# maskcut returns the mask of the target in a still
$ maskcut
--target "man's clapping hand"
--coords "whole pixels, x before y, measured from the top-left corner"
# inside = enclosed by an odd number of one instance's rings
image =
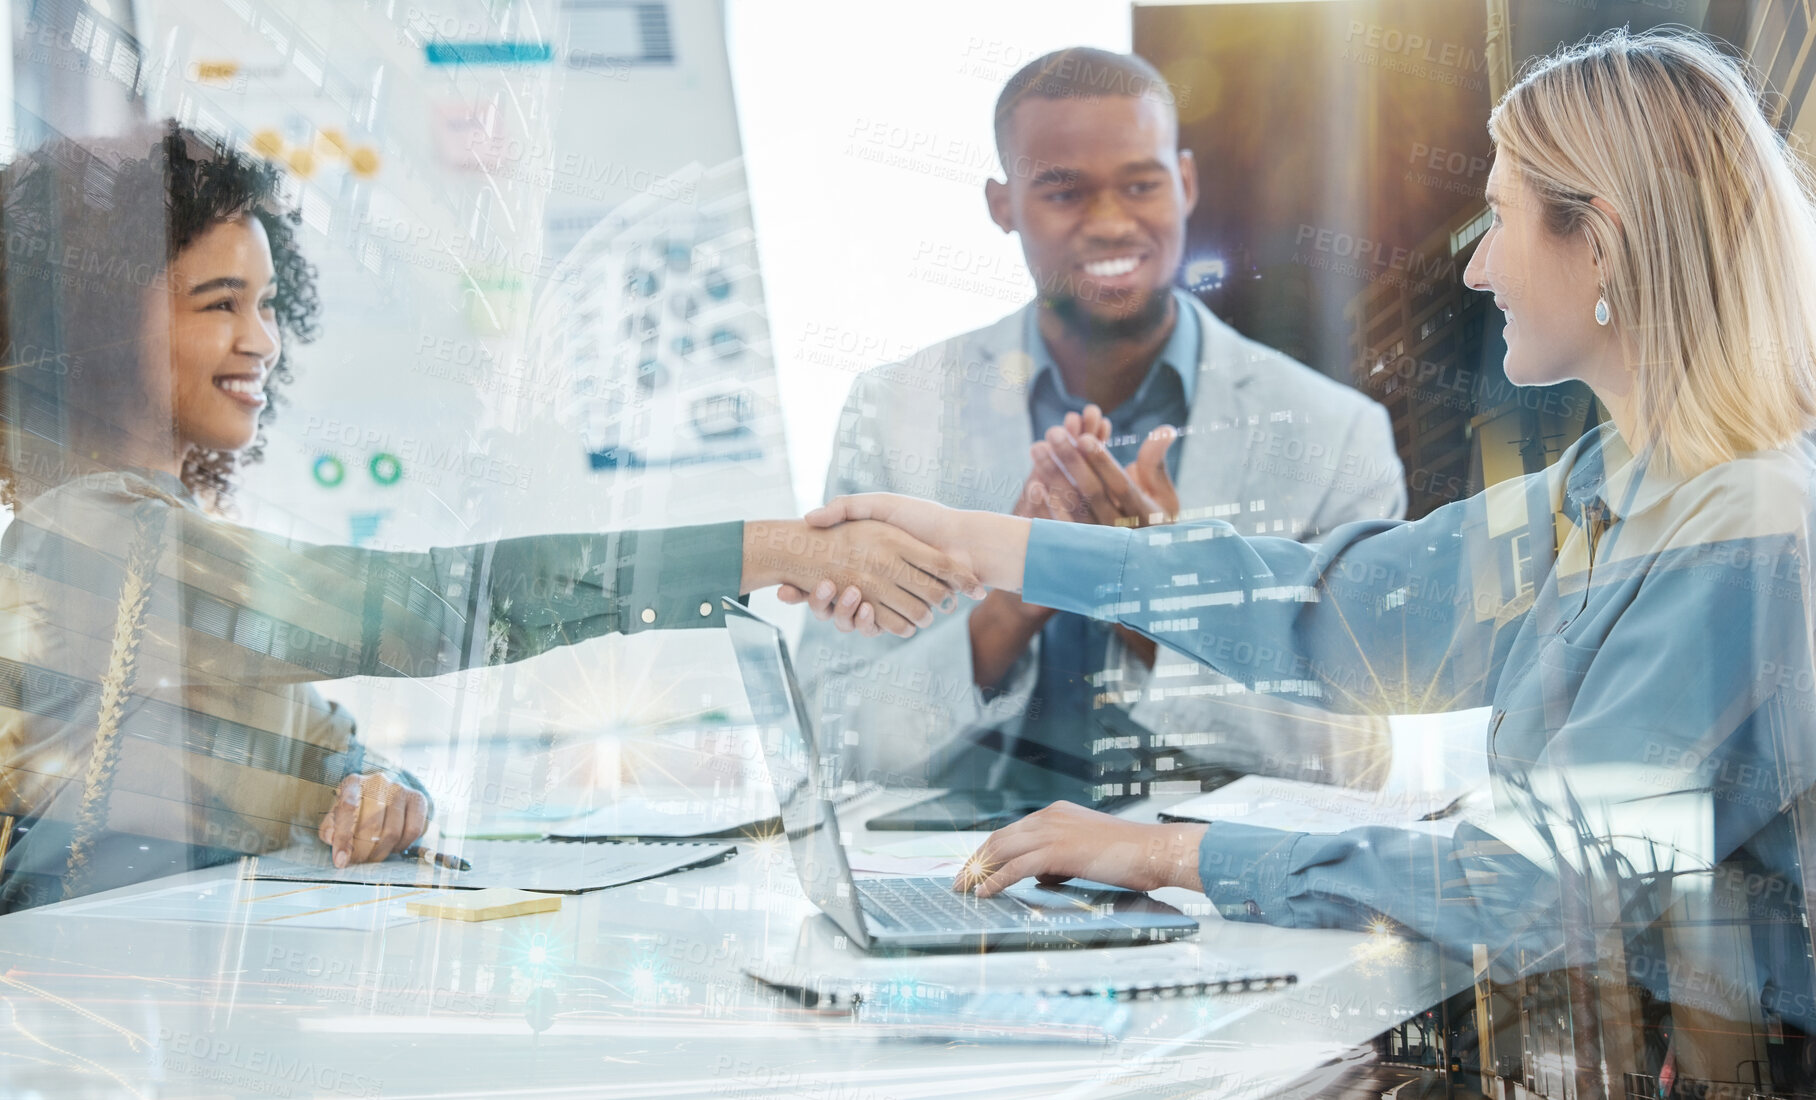
[[[1155,429],[1144,441],[1133,463],[1121,467],[1107,449],[1112,427],[1096,405],[1088,405],[1082,416],[1068,413],[1063,426],[1056,426],[1032,446],[1033,470],[1024,492],[1023,501],[1035,496],[1045,502],[1047,512],[1024,511],[1020,502],[1015,514],[1089,524],[1141,526],[1170,523],[1178,516],[1179,499],[1166,464],[1166,454],[1179,433],[1170,425]],[[1114,628],[1130,651],[1150,668],[1158,655],[1154,641],[1119,625]]]
[[[1118,464],[1107,447],[1112,427],[1096,405],[1088,405],[1083,414],[1068,414],[1063,425],[1055,425],[1030,449],[1034,467],[1023,497],[1038,483],[1047,501],[1047,512],[1033,517],[1106,525],[1146,525],[1172,522],[1179,509],[1178,495],[1166,466],[1166,454],[1179,433],[1170,426],[1157,427],[1144,441],[1134,462],[1125,467]]]

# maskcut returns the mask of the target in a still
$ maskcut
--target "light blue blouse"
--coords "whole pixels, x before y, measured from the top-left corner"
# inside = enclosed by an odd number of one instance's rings
[[[1744,456],[1693,477],[1674,476],[1633,455],[1610,424],[1576,442],[1551,470],[1507,482],[1413,522],[1359,522],[1336,528],[1319,544],[1240,536],[1222,521],[1135,530],[1036,521],[1026,555],[1024,600],[1126,624],[1263,692],[1294,695],[1338,711],[1393,714],[1493,705],[1488,745],[1497,814],[1483,829],[1464,824],[1453,837],[1377,827],[1324,836],[1222,824],[1210,827],[1199,853],[1204,889],[1228,916],[1299,926],[1402,925],[1467,958],[1475,943],[1553,966],[1571,922],[1638,928],[1669,906],[1752,925],[1759,973],[1804,955],[1796,807],[1812,790],[1816,676],[1811,657],[1807,562],[1816,460],[1808,443]],[[1807,982],[1772,984],[1785,1018],[1816,1019]]]

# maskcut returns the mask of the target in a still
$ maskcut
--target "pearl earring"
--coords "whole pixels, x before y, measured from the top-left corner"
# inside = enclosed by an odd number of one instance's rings
[[[1611,319],[1610,307],[1604,297],[1598,297],[1594,310],[1594,319],[1599,326],[1607,326]]]

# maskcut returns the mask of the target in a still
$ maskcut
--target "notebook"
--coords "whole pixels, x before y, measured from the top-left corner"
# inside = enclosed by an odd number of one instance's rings
[[[1304,974],[1317,979],[1348,960],[1355,935],[1241,925],[1235,949],[1219,945],[1220,921],[1210,915],[1213,941],[1207,945],[1190,938],[1132,946],[914,956],[912,960],[864,953],[829,916],[821,914],[802,922],[793,950],[745,964],[744,974],[807,1005],[822,997],[818,1007],[847,1011],[855,1001],[884,992],[905,981],[959,995],[1004,993],[1042,996],[1107,995],[1126,1000],[1207,994],[1257,993],[1296,987]]]
[[[1195,976],[1179,979],[1155,978],[1127,980],[1109,975],[1100,980],[1064,980],[989,987],[988,994],[1039,997],[1106,997],[1120,1001],[1231,993],[1275,991],[1297,985],[1297,974],[1234,973],[1221,976]],[[762,984],[787,993],[808,1007],[837,1007],[888,997],[897,991],[902,979],[842,977],[788,965],[756,964],[744,968],[745,974]],[[960,983],[956,986],[907,980],[907,984],[921,990],[936,989],[944,994],[963,995],[985,992],[972,983]]]

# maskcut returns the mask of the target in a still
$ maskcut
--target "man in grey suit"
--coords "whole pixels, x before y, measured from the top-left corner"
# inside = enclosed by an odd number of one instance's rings
[[[1310,539],[1345,521],[1401,517],[1406,499],[1387,414],[1377,403],[1234,331],[1174,284],[1198,187],[1192,152],[1180,149],[1174,103],[1160,74],[1138,58],[1076,47],[1039,58],[1011,79],[998,102],[995,135],[1007,178],[986,183],[989,214],[1002,231],[1018,233],[1039,296],[1009,317],[858,377],[840,417],[826,496],[876,491],[910,494],[961,507],[1110,524],[1224,517],[1243,531]],[[1329,716],[1238,685],[1142,638],[997,593],[907,640],[834,634],[832,618],[849,627],[858,603],[822,590],[791,595],[815,607],[801,644],[801,671],[826,744],[840,748],[848,775],[903,785],[1032,789],[1072,799],[1144,792],[1136,763],[1160,777],[1202,764],[1346,784],[1377,785],[1385,771],[1386,735],[1382,721]]]

